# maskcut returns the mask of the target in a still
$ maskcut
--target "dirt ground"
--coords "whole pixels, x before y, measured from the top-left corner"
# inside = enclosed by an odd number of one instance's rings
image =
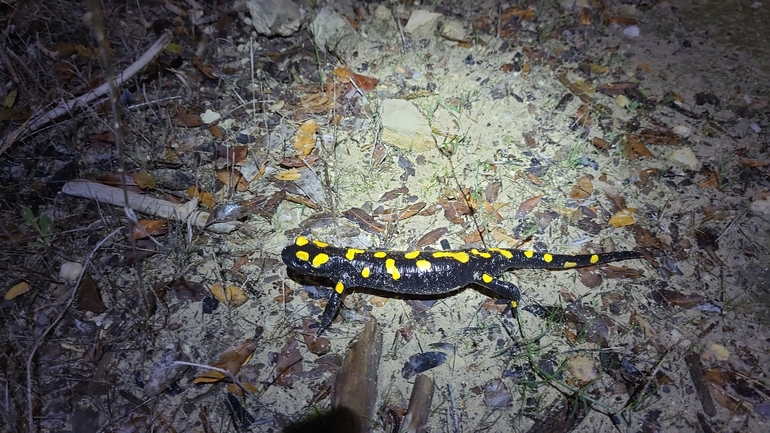
[[[0,238],[0,386],[0,432],[87,432],[349,432],[770,431],[770,43],[770,5],[766,2],[569,0],[500,3],[493,1],[176,1],[98,2],[0,0]],[[516,315],[484,287],[444,287],[441,295],[421,296],[350,287],[332,324],[317,337],[319,318],[343,271],[322,278],[287,269],[280,252],[301,238],[359,250],[416,251],[517,249],[566,255],[636,250],[642,258],[568,270],[512,269],[498,276],[522,290]],[[457,259],[457,276],[470,266]]]

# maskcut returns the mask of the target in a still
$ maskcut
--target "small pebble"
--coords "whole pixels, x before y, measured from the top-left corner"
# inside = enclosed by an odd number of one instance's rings
[[[623,34],[628,37],[634,38],[639,37],[640,33],[640,31],[638,27],[634,25],[635,26],[630,26],[623,29]]]

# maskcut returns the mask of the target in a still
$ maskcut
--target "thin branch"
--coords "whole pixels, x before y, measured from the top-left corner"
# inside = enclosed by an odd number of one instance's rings
[[[27,137],[44,125],[70,112],[76,107],[86,106],[94,100],[106,94],[110,91],[111,82],[106,82],[97,88],[74,99],[62,103],[57,107],[41,115],[26,123],[3,139],[0,145],[0,154],[4,153],[16,140]],[[115,85],[119,86],[146,66],[172,39],[171,31],[167,31],[150,47],[148,51],[121,73],[115,80]]]

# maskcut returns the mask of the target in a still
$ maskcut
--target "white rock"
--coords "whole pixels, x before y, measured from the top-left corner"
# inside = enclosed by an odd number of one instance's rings
[[[639,26],[633,25],[627,27],[623,29],[623,34],[628,37],[635,38],[640,36],[640,31],[638,27]]]
[[[466,37],[466,33],[462,23],[456,20],[449,20],[444,22],[444,26],[441,32],[442,37],[454,41],[464,41]]]
[[[253,27],[261,34],[268,36],[276,35],[289,36],[295,33],[300,27],[302,15],[301,11],[297,5],[290,0],[247,0],[246,5],[250,11]]]
[[[208,109],[203,113],[201,115],[201,120],[206,124],[211,124],[218,121],[221,117],[221,113],[215,112],[209,109]]]
[[[689,128],[687,126],[683,125],[678,125],[673,128],[673,132],[678,136],[682,138],[687,138],[690,136],[691,132]]]
[[[72,282],[76,281],[79,277],[82,271],[83,267],[81,263],[75,262],[66,262],[61,265],[60,271],[60,276],[63,280]]]
[[[408,33],[412,33],[419,28],[426,25],[430,25],[435,26],[437,21],[442,15],[438,13],[431,12],[426,10],[416,10],[412,12],[412,13],[407,23],[404,27],[404,31]]]
[[[690,170],[697,170],[699,163],[697,158],[691,149],[686,147],[682,147],[669,154],[667,158],[669,161]]]
[[[770,192],[762,192],[750,205],[750,210],[754,213],[759,215],[763,215],[770,218]]]
[[[319,11],[316,17],[311,24],[310,29],[313,34],[318,45],[329,49],[333,49],[337,52],[345,54],[354,51],[357,46],[358,38],[355,31],[351,26],[349,21],[343,16],[336,12],[333,8],[326,6]]]
[[[751,122],[749,125],[749,126],[755,133],[759,133],[763,130],[762,129],[756,122]]]
[[[435,148],[435,142],[430,125],[417,108],[409,101],[398,99],[389,99],[382,102],[381,110],[382,132],[382,140],[401,149],[423,152]]]

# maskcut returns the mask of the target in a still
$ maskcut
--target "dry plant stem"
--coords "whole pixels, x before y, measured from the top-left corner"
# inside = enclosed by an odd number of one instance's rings
[[[186,222],[198,228],[204,228],[208,230],[223,233],[227,233],[237,228],[237,224],[226,223],[205,225],[210,213],[196,210],[197,198],[182,204],[178,204],[136,193],[128,192],[128,207],[138,212],[150,215],[158,216],[162,218]],[[95,200],[99,202],[119,206],[124,206],[124,191],[118,188],[83,180],[67,182],[62,189],[63,193],[73,196]]]
[[[79,106],[86,106],[92,101],[106,94],[110,89],[110,83],[107,82],[95,89],[77,98],[62,103],[57,107],[41,115],[26,123],[5,138],[0,145],[0,154],[4,153],[17,139],[26,137],[32,134],[43,125],[58,118]],[[172,39],[171,31],[167,31],[151,46],[147,52],[115,78],[115,85],[118,86],[134,75],[146,66]]]
[[[75,300],[78,288],[87,269],[91,262],[93,257],[97,250],[113,236],[122,230],[122,227],[114,230],[96,244],[87,257],[79,275],[74,285],[69,299],[65,307],[61,309],[57,317],[50,324],[34,344],[26,363],[26,377],[28,424],[29,432],[33,431],[34,422],[33,409],[32,380],[32,365],[36,352],[48,335],[64,316]]]

